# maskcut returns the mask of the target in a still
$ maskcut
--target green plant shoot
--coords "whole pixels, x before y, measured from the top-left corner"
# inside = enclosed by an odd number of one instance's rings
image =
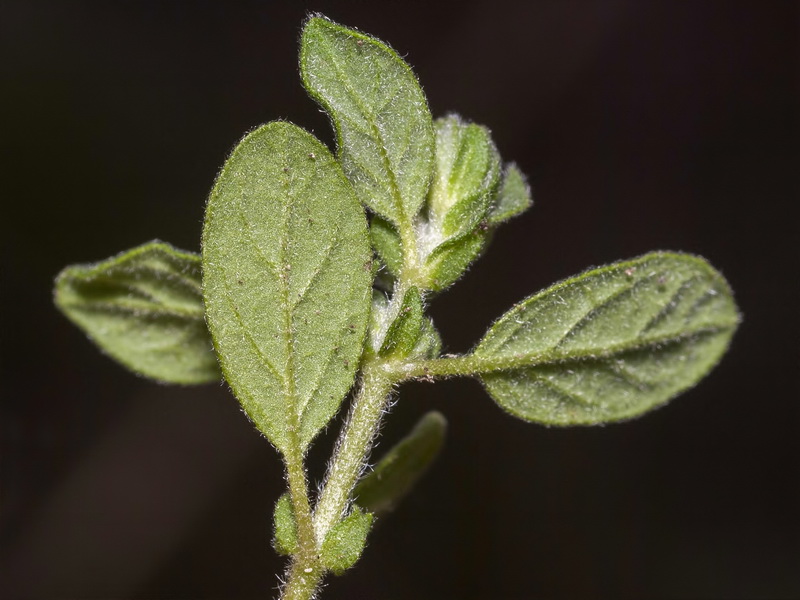
[[[388,514],[415,484],[442,448],[447,422],[440,413],[430,413],[367,474],[363,470],[395,386],[410,379],[461,376],[477,378],[500,408],[525,421],[562,426],[599,424],[634,418],[662,405],[703,378],[723,356],[740,319],[729,285],[703,258],[675,252],[655,252],[585,272],[523,299],[497,320],[468,355],[440,357],[441,339],[425,309],[431,300],[462,277],[487,246],[497,227],[531,207],[530,187],[517,165],[503,162],[488,129],[452,113],[434,121],[412,69],[384,42],[316,15],[305,22],[300,44],[300,71],[304,87],[331,117],[337,140],[334,154],[311,134],[291,123],[275,120],[244,136],[222,167],[207,204],[200,256],[154,241],[97,264],[67,267],[56,279],[55,304],[106,353],[136,373],[165,383],[196,384],[225,380],[254,425],[284,458],[287,488],[274,510],[274,547],[290,559],[280,597],[293,600],[314,598],[327,574],[340,575],[358,562],[374,519]],[[316,435],[330,422],[351,390],[355,397],[318,495],[311,496],[305,456]]]

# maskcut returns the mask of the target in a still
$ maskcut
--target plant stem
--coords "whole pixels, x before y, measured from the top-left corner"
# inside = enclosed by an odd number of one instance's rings
[[[515,366],[516,361],[512,358],[505,357],[497,358],[490,358],[478,357],[471,354],[467,355],[444,357],[426,360],[416,360],[396,363],[392,365],[392,376],[399,381],[421,377],[450,376],[471,376],[483,373],[506,370]],[[522,357],[520,366],[527,366],[532,361],[527,357]]]
[[[357,481],[369,452],[394,381],[381,368],[380,363],[365,364],[361,387],[355,399],[349,418],[330,463],[325,484],[314,513],[314,527],[316,536],[321,544],[328,532],[339,520],[348,503],[350,495]]]
[[[313,597],[324,572],[319,562],[317,544],[308,496],[308,489],[302,453],[298,451],[297,445],[293,445],[292,451],[284,455],[289,490],[296,522],[298,545],[297,551],[294,555],[288,574],[287,583],[283,590],[282,599],[287,600],[308,600]]]

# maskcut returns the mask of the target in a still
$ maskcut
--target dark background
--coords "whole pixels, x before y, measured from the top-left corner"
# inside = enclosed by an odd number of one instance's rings
[[[429,408],[444,411],[452,425],[445,453],[413,495],[375,531],[357,569],[329,583],[325,598],[437,599],[610,598],[800,598],[800,410],[798,404],[798,153],[798,3],[789,1],[649,1],[273,2],[51,1],[0,2],[1,144],[0,295],[0,597],[10,598],[270,598],[283,563],[270,549],[271,510],[283,486],[279,458],[246,421],[225,386],[165,387],[134,377],[95,350],[51,305],[51,279],[67,263],[99,260],[155,237],[197,251],[206,195],[227,153],[246,130],[277,117],[292,120],[331,142],[330,126],[301,87],[296,67],[297,40],[304,15],[313,10],[387,40],[415,67],[436,116],[452,110],[491,127],[500,151],[530,175],[537,205],[500,231],[485,258],[431,309],[450,351],[464,351],[516,300],[589,266],[664,248],[703,254],[724,273],[736,291],[745,319],[728,355],[706,381],[668,406],[635,422],[599,428],[547,429],[507,417],[472,380],[406,385],[385,428],[379,453]],[[336,429],[332,427],[311,452],[317,477]]]

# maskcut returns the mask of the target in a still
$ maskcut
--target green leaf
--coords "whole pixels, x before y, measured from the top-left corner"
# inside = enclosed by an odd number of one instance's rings
[[[701,258],[683,254],[658,252],[596,269],[560,283],[521,302],[495,323],[475,350],[473,358],[487,368],[481,376],[489,392],[502,408],[522,419],[556,425],[593,424],[632,418],[667,402],[677,394],[695,385],[720,360],[740,320],[730,289],[723,277]]]
[[[487,129],[473,123],[464,122],[456,115],[450,115],[436,121],[435,175],[429,192],[428,217],[444,240],[471,232],[485,217],[499,180],[500,168],[500,158]]]
[[[400,238],[397,232],[390,223],[376,215],[370,220],[370,231],[372,244],[375,250],[388,269],[390,273],[396,277],[400,273],[403,263],[403,252]]]
[[[301,38],[300,68],[304,85],[311,96],[320,103],[332,118],[338,137],[338,157],[360,200],[375,212],[401,227],[409,226],[413,217],[419,212],[426,195],[433,169],[434,134],[432,120],[425,97],[410,67],[386,44],[374,38],[319,17],[312,17],[306,24]]]
[[[284,452],[295,444],[304,449],[334,414],[352,384],[364,342],[371,291],[371,256],[365,215],[339,165],[324,146],[310,134],[287,122],[272,122],[245,136],[226,162],[214,186],[207,208],[203,237],[204,289],[208,321],[225,375],[248,416],[278,449]]]
[[[442,345],[441,338],[432,321],[430,318],[425,318],[423,321],[418,341],[409,356],[431,359],[438,357],[441,351]]]
[[[419,339],[423,320],[422,296],[416,287],[411,287],[404,294],[398,311],[394,319],[388,327],[379,354],[383,356],[408,356],[414,348]]]
[[[436,292],[442,291],[451,285],[463,275],[469,266],[481,253],[485,247],[488,239],[488,233],[479,228],[468,235],[450,240],[437,247],[428,257],[426,261],[426,268],[429,275],[429,289]]]
[[[204,309],[200,286],[201,280],[201,263],[198,255],[178,250],[163,242],[153,241],[96,264],[69,266],[59,275],[55,284],[55,303],[66,316],[79,327],[105,352],[136,373],[167,383],[194,384],[219,381],[221,376],[209,333],[204,320]]]
[[[402,357],[427,354],[433,350],[437,341],[441,344],[436,332],[423,316],[422,298],[417,287],[410,287],[402,297],[393,298],[391,303],[382,291],[374,289],[369,331],[368,350],[371,354],[386,357]]]
[[[440,412],[432,411],[423,416],[408,435],[397,444],[379,461],[374,470],[364,477],[354,490],[353,495],[359,506],[378,516],[392,511],[413,488],[438,456],[443,445],[448,422]]]
[[[372,525],[373,515],[355,505],[349,515],[333,526],[326,536],[321,548],[320,559],[324,567],[337,575],[341,575],[355,564],[362,553],[365,546],[367,535]]]
[[[286,556],[292,555],[296,552],[298,547],[297,526],[289,494],[285,492],[277,501],[274,512],[274,531],[273,546],[278,554]]]
[[[500,189],[494,204],[489,211],[488,219],[489,225],[496,226],[520,214],[531,207],[533,203],[529,186],[524,175],[515,164],[511,163],[506,167]]]

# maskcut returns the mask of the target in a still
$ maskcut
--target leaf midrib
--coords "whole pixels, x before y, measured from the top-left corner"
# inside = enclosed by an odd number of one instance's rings
[[[669,344],[678,344],[689,341],[700,336],[720,334],[735,328],[738,323],[737,319],[714,326],[701,327],[676,335],[667,335],[653,337],[631,343],[624,343],[607,346],[602,352],[576,351],[565,353],[560,353],[551,349],[539,354],[530,354],[518,353],[511,355],[501,355],[489,356],[476,353],[471,358],[475,361],[476,373],[480,374],[555,365],[562,365],[572,362],[584,362],[606,360],[614,357],[620,354],[640,351]]]
[[[337,61],[336,56],[330,49],[327,43],[321,38],[321,46],[329,58],[334,69],[339,76],[342,85],[358,107],[366,117],[366,121],[375,139],[379,141],[378,148],[380,157],[389,178],[392,199],[399,217],[403,226],[408,225],[408,218],[403,208],[403,201],[388,154],[384,139],[376,125],[374,115],[360,100],[359,96],[352,87],[349,79]]]

